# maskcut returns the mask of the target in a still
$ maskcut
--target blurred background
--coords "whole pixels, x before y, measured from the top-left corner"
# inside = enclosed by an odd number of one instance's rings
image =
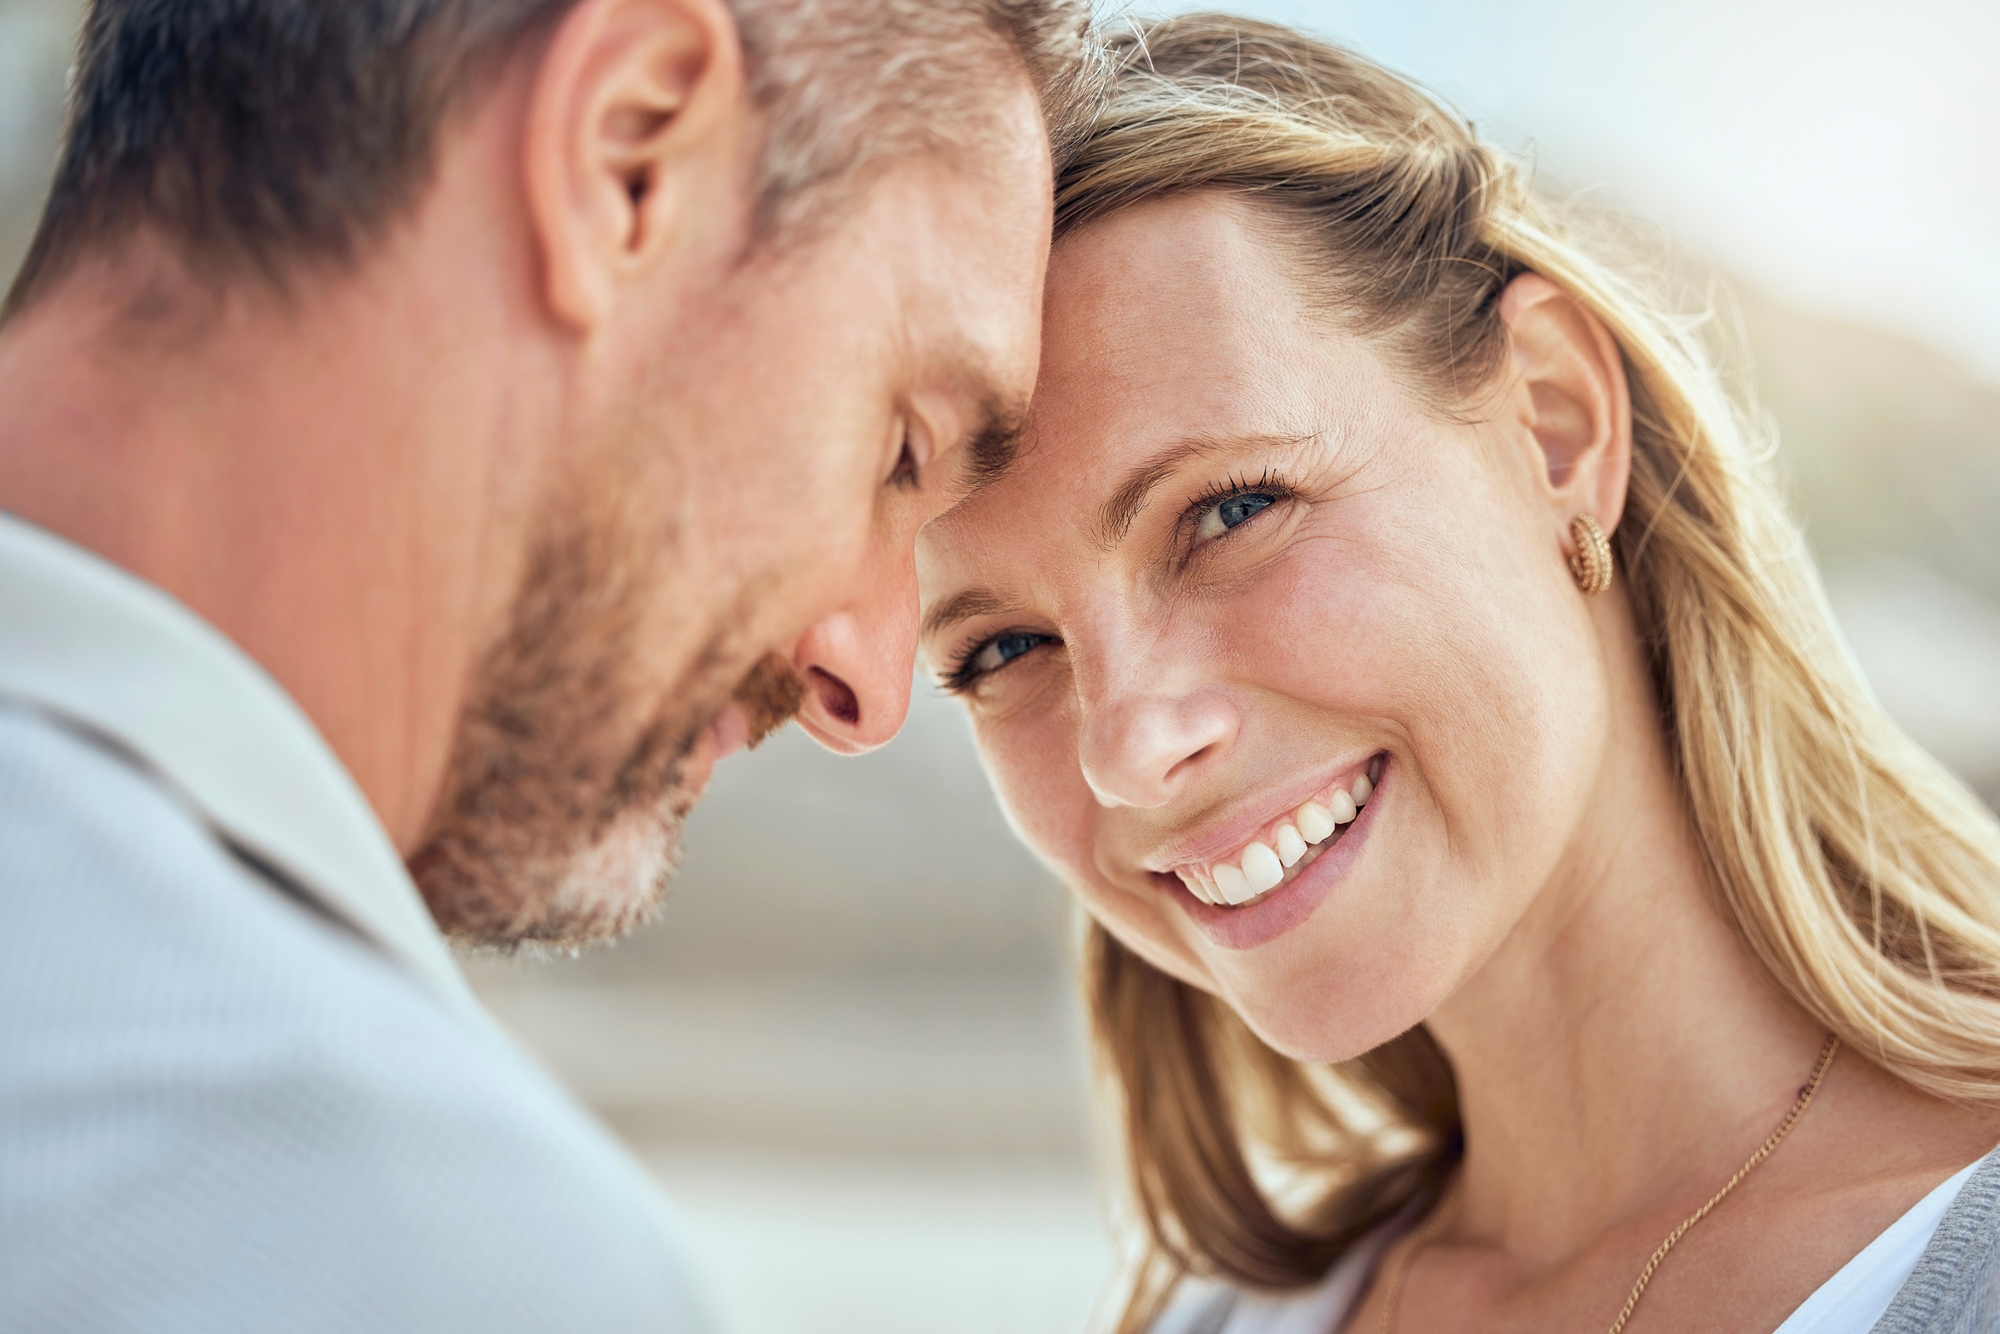
[[[1059,891],[997,815],[955,708],[920,683],[908,730],[876,756],[837,761],[792,733],[723,766],[691,829],[687,869],[660,921],[617,949],[577,959],[469,963],[493,1009],[629,1141],[681,1203],[727,1334],[1058,1334],[1085,1328],[1111,1269],[1104,1196],[1091,1150],[1081,1026],[1068,982],[1068,921]],[[1266,0],[1235,7],[1333,36],[1422,82],[1476,120],[1492,141],[1530,156],[1551,189],[1586,193],[1677,243],[1689,268],[1727,282],[1725,318],[1747,347],[1747,381],[1782,429],[1784,465],[1855,651],[1890,710],[1991,800],[2000,798],[2000,79],[2000,8],[1985,0],[1629,0],[1616,6],[1573,0]],[[26,243],[50,168],[79,6],[75,0],[0,0],[0,273],[11,274]]]

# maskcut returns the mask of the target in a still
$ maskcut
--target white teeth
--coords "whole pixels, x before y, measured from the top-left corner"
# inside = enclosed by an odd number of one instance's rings
[[[1288,824],[1280,828],[1276,836],[1276,851],[1280,861],[1285,868],[1293,867],[1305,854],[1308,846],[1295,826]]]
[[[1234,865],[1226,863],[1216,863],[1211,869],[1217,888],[1226,904],[1233,906],[1246,901],[1255,895],[1243,872]]]
[[[1183,882],[1196,897],[1216,906],[1237,906],[1261,896],[1285,881],[1287,872],[1312,855],[1313,849],[1333,836],[1337,828],[1356,820],[1360,808],[1372,795],[1375,785],[1365,772],[1356,778],[1350,791],[1336,789],[1325,804],[1310,800],[1296,810],[1293,822],[1280,826],[1273,838],[1274,846],[1253,841],[1241,855],[1240,865],[1222,862],[1182,871]]]
[[[1308,802],[1299,809],[1296,816],[1298,828],[1305,842],[1312,844],[1321,843],[1332,834],[1337,824],[1332,813],[1328,808],[1316,802]]]
[[[1284,879],[1284,869],[1276,853],[1268,845],[1258,842],[1250,845],[1245,851],[1242,858],[1242,872],[1252,891],[1260,894],[1278,885]]]

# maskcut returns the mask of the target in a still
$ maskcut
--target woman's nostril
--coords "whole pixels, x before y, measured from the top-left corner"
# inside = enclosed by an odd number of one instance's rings
[[[820,667],[814,666],[808,669],[808,676],[815,694],[828,714],[845,726],[852,727],[859,723],[861,715],[858,698],[854,690],[839,678]]]

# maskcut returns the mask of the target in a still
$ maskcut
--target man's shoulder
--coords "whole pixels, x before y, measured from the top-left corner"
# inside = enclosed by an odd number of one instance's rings
[[[444,1004],[365,942],[258,878],[169,793],[121,758],[34,715],[0,708],[0,897],[10,916],[0,1001],[0,1327],[166,1328],[182,1315],[192,1328],[558,1328],[689,1327],[688,1305],[672,1267],[665,1207],[630,1158],[509,1042]]]
[[[0,707],[0,896],[8,904],[12,957],[0,976],[0,1007],[11,1021],[0,1037],[9,1048],[40,1047],[43,1033],[67,1033],[73,1065],[96,1061],[157,1066],[180,1080],[206,1073],[227,1078],[239,1062],[306,1053],[334,1062],[365,1031],[371,1045],[393,1035],[391,1047],[434,1038],[478,1049],[473,1027],[460,1023],[380,951],[236,854],[171,788],[103,742],[30,712]]]

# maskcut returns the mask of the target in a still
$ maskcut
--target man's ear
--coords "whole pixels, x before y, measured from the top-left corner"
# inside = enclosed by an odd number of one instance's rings
[[[747,224],[751,117],[740,36],[725,0],[581,0],[561,18],[543,50],[526,111],[524,176],[529,212],[542,257],[546,298],[556,318],[580,329],[595,327],[609,315],[623,280],[655,267],[678,247],[701,243],[721,225],[739,229]],[[739,212],[717,206],[717,200],[741,200]]]
[[[1569,522],[1580,513],[1591,514],[1607,533],[1614,531],[1622,514],[1631,467],[1632,431],[1629,392],[1620,347],[1602,321],[1548,279],[1530,272],[1513,280],[1502,294],[1499,313],[1509,332],[1516,382],[1506,410],[1533,441],[1544,486],[1562,543],[1569,543]]]

